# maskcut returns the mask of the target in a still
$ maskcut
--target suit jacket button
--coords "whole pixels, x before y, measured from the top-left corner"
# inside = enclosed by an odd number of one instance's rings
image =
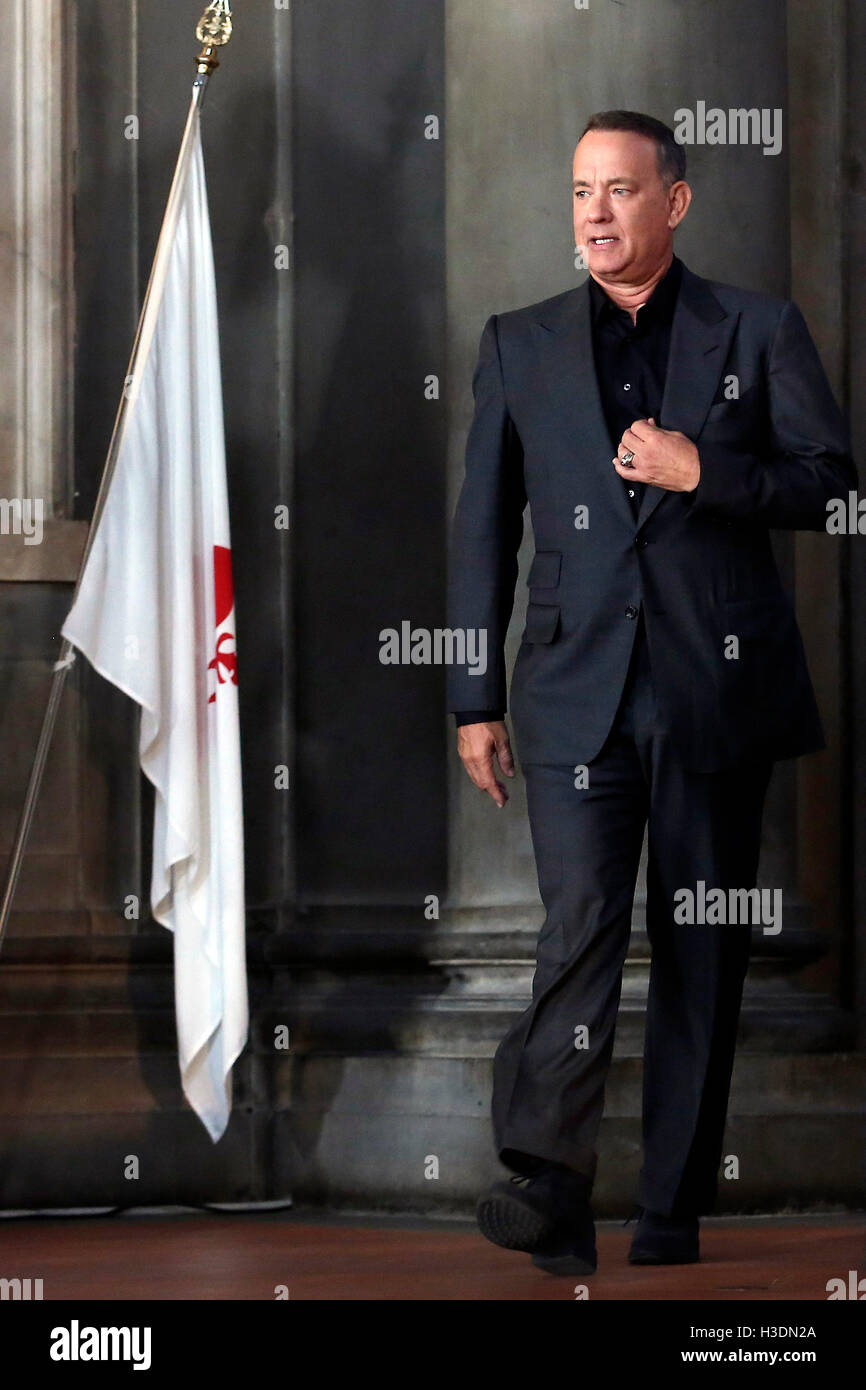
[[[638,609],[633,605],[628,605],[625,610],[625,616],[629,619],[635,619],[638,614]]]

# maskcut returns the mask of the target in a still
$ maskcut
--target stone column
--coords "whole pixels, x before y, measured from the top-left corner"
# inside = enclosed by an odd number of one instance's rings
[[[858,1048],[866,1049],[866,800],[863,789],[866,784],[866,652],[862,616],[866,608],[866,539],[858,535],[848,543],[848,612],[844,629],[848,644],[849,701],[841,744],[841,764],[843,785],[844,903],[851,931],[843,956],[843,997],[858,1019]],[[866,496],[866,346],[866,188],[864,182],[863,151],[866,146],[866,110],[858,95],[866,53],[866,9],[856,0],[850,0],[844,7],[845,60],[840,67],[847,89],[847,100],[842,104],[845,124],[844,173],[840,214],[845,240],[843,291],[843,358],[854,448],[860,476],[859,498]]]

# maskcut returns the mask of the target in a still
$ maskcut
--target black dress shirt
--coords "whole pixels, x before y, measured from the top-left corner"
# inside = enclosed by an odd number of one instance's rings
[[[589,282],[594,360],[603,411],[611,440],[611,459],[616,454],[622,435],[636,420],[651,418],[659,422],[667,368],[672,324],[682,273],[682,262],[674,255],[671,265],[646,302],[638,310],[633,324],[629,310],[620,309],[591,276]],[[455,714],[455,725],[502,720],[505,711],[460,711]],[[635,519],[638,515],[645,485],[623,481]]]
[[[595,365],[602,406],[612,445],[611,459],[616,454],[622,435],[637,419],[653,418],[658,424],[665,383],[672,322],[682,273],[682,262],[675,256],[670,266],[646,303],[639,308],[633,324],[630,312],[617,306],[593,278],[589,282],[592,319],[592,335]],[[623,481],[634,515],[638,515],[645,485]]]

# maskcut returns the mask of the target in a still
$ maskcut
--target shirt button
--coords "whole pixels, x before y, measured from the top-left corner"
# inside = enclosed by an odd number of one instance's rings
[[[635,492],[632,488],[628,489],[628,495],[631,499],[635,497]]]
[[[629,383],[624,383],[623,388],[626,392],[627,391],[631,389],[631,384]]]
[[[633,605],[628,605],[625,610],[625,616],[629,619],[636,619],[639,610]]]
[[[646,548],[648,541],[644,538],[639,537],[635,539],[635,546],[639,548]]]

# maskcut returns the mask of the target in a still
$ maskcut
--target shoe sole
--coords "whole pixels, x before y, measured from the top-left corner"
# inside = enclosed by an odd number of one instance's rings
[[[532,1257],[532,1264],[548,1273],[556,1275],[590,1275],[596,1272],[597,1266],[597,1259],[583,1258],[572,1254],[559,1256],[546,1256],[535,1253]]]
[[[548,1216],[505,1194],[483,1197],[479,1202],[476,1211],[479,1229],[486,1239],[503,1248],[532,1253],[551,1241],[554,1234],[554,1224]]]

